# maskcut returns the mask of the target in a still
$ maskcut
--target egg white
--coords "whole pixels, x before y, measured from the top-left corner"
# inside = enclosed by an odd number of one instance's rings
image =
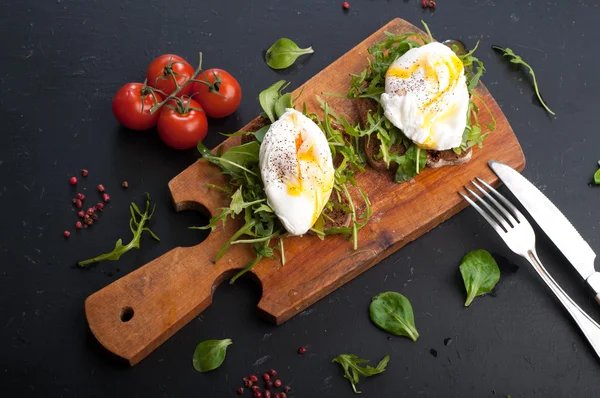
[[[319,127],[310,119],[294,109],[288,109],[279,119],[271,125],[262,142],[259,155],[260,168],[268,203],[280,220],[287,231],[292,235],[303,235],[310,229],[319,217],[332,192],[335,172],[333,165],[331,152],[326,137]]]
[[[467,121],[469,97],[463,63],[450,48],[442,44],[434,42],[420,47],[411,49],[393,63],[386,72],[385,91],[381,96],[381,102],[386,118],[416,144],[423,149],[446,150],[460,146]]]

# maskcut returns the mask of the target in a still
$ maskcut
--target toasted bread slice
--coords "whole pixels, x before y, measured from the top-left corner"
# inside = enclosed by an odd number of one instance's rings
[[[380,152],[380,147],[381,141],[377,136],[373,135],[363,140],[368,164],[374,169],[378,171],[384,171],[388,170],[387,166],[385,162],[382,158],[379,158]],[[406,152],[405,146],[401,143],[399,144],[395,144],[391,146],[390,151],[401,156]],[[390,170],[394,172],[397,166],[394,162],[390,166]]]
[[[349,207],[349,202],[346,196],[342,194],[339,195],[339,200],[337,195],[334,191],[330,198],[329,202],[333,204],[333,208],[330,210],[325,209],[323,213],[326,217],[324,217],[324,225],[323,229],[326,230],[333,228],[337,228],[348,227],[350,224],[352,219],[350,213],[346,212],[342,209],[342,206]]]
[[[427,167],[433,168],[437,168],[447,166],[455,166],[460,165],[466,163],[470,161],[472,156],[472,149],[470,148],[466,151],[464,151],[460,154],[456,154],[453,150],[435,151],[427,151]]]

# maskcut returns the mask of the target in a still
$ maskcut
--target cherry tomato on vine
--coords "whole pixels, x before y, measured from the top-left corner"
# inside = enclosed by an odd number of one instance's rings
[[[119,122],[129,129],[138,131],[150,129],[156,125],[159,117],[159,112],[150,113],[151,108],[162,101],[162,97],[157,93],[152,94],[151,90],[141,83],[128,83],[121,87],[114,96],[112,103],[112,110],[114,115]]]
[[[223,118],[233,113],[238,107],[241,101],[242,94],[240,85],[236,79],[229,73],[221,69],[214,68],[205,71],[195,79],[202,82],[193,82],[191,93],[197,93],[193,96],[201,105],[208,116],[215,118]]]
[[[162,108],[157,127],[160,138],[169,146],[176,149],[187,149],[194,148],[199,141],[203,140],[207,133],[208,129],[208,125],[206,116],[199,103],[187,97],[183,99],[172,99]]]
[[[175,80],[179,86],[183,85],[194,75],[195,71],[193,67],[183,58],[173,54],[164,54],[157,58],[149,65],[146,76],[148,84],[164,93],[167,96],[173,93],[177,88]],[[191,89],[190,84],[179,92],[178,97],[188,95]]]

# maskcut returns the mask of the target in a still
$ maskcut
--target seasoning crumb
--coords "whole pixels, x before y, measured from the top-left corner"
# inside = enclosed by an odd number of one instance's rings
[[[437,350],[433,349],[429,349],[431,350],[429,351],[432,356],[436,358],[437,358],[438,354]]]
[[[129,186],[128,182],[126,181],[125,180],[122,184],[123,189],[124,188],[128,188]]]
[[[451,345],[453,340],[451,339],[453,338],[448,338],[444,339],[444,345],[447,346]]]

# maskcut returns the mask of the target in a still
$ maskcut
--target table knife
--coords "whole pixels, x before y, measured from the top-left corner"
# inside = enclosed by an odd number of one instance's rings
[[[490,167],[523,206],[540,227],[575,268],[595,293],[595,299],[600,305],[600,273],[595,271],[594,262],[596,255],[590,246],[581,236],[569,221],[551,201],[537,188],[517,171],[504,163],[492,160],[488,163]]]

